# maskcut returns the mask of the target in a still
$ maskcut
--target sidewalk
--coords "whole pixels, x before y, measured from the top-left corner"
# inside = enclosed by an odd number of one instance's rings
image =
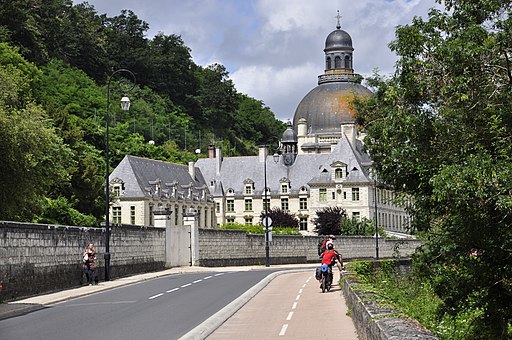
[[[314,268],[319,264],[296,264],[294,265],[274,265],[269,268],[262,266],[224,267],[199,267],[195,266],[189,267],[177,267],[162,271],[142,274],[117,279],[105,282],[101,282],[97,285],[89,286],[84,286],[43,295],[36,296],[7,303],[0,304],[0,320],[28,313],[44,308],[48,305],[97,293],[103,291],[152,279],[164,276],[188,273],[203,272],[219,272],[260,270],[271,269],[279,269],[286,270],[304,268]],[[254,292],[255,294],[265,286]]]

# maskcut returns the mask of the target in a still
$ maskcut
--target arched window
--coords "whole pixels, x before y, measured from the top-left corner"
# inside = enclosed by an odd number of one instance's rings
[[[326,59],[326,69],[331,69],[331,59],[332,58],[328,57]]]
[[[341,68],[341,58],[338,56],[336,56],[335,59],[335,68]]]
[[[346,55],[348,56],[345,56],[345,68],[347,68],[347,69],[351,68],[350,61],[350,56]]]

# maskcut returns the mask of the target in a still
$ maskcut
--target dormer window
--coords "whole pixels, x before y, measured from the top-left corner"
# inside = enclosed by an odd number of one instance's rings
[[[281,186],[281,193],[283,194],[287,194],[288,192],[288,185],[287,183],[283,183]]]
[[[119,185],[115,185],[113,188],[113,192],[115,197],[119,197],[121,194],[121,186]]]
[[[342,179],[343,177],[343,170],[340,168],[336,168],[335,171],[335,179]]]
[[[234,190],[231,188],[230,187],[227,191],[228,196],[229,195],[233,195],[234,194]]]
[[[246,184],[245,187],[245,194],[250,195],[252,194],[253,190],[252,185],[250,184]]]

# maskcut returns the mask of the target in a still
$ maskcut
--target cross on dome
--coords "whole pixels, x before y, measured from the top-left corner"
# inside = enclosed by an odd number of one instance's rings
[[[341,28],[340,21],[341,17],[342,17],[339,12],[339,10],[337,10],[337,16],[334,17],[337,19],[337,23],[336,28],[339,29]]]

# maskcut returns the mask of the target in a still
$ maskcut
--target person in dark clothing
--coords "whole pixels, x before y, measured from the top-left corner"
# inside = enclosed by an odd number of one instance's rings
[[[94,275],[96,264],[95,266],[96,255],[96,251],[94,250],[94,246],[91,242],[86,249],[82,254],[83,258],[83,265],[84,271],[86,275],[88,284],[92,285],[94,281]]]

